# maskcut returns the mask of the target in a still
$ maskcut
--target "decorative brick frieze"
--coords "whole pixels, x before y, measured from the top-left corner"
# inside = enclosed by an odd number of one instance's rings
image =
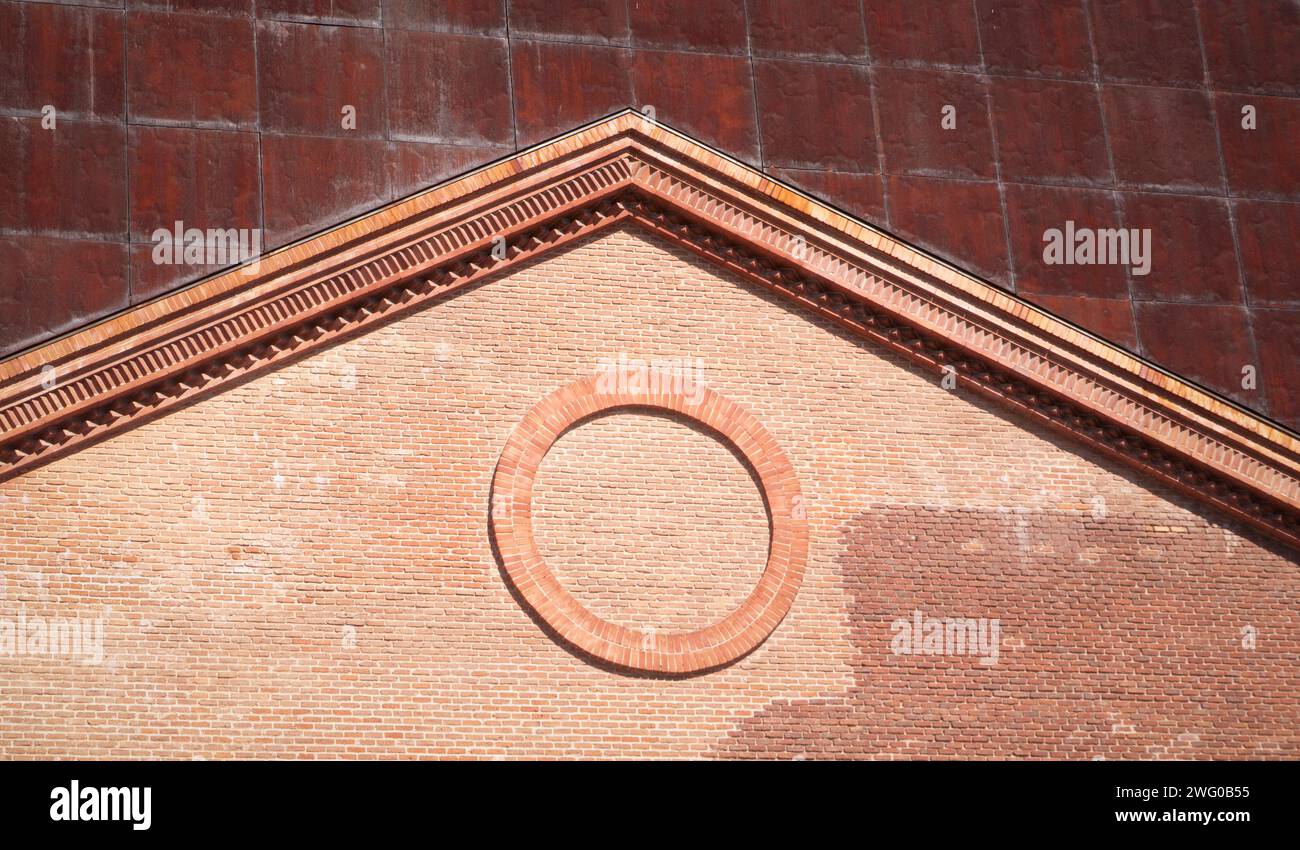
[[[807,521],[796,475],[779,446],[758,420],[740,406],[704,386],[634,389],[602,388],[603,376],[592,376],[559,389],[542,400],[519,423],[500,455],[492,484],[491,523],[504,568],[517,592],[552,630],[578,649],[619,667],[679,675],[707,671],[732,662],[756,648],[787,614],[802,581],[808,546]],[[768,511],[771,534],[768,559],[757,585],[740,606],[713,625],[690,632],[678,633],[631,629],[599,618],[584,607],[562,585],[542,557],[533,534],[533,485],[545,455],[562,435],[577,424],[603,414],[640,408],[665,410],[701,424],[738,450],[758,477]]]
[[[638,115],[627,111],[263,258],[256,274],[231,271],[0,363],[0,478],[9,477],[248,374],[448,296],[526,260],[628,219],[943,374],[950,371],[957,385],[997,400],[1300,548],[1300,438],[972,277]]]

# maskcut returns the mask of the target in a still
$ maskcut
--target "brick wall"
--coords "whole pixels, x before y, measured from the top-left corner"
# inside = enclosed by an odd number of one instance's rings
[[[742,603],[760,577],[768,555],[769,528],[762,493],[742,461],[712,435],[692,424],[664,415],[622,412],[591,421],[564,435],[548,453],[534,490],[534,534],[543,557],[578,601],[600,618],[631,628],[690,632],[717,622]]]
[[[930,376],[632,229],[595,237],[478,288],[0,485],[0,617],[105,618],[103,664],[28,655],[6,659],[0,712],[0,756],[642,756],[1291,757],[1300,756],[1300,621],[1296,557],[1127,471],[937,382]],[[558,642],[513,595],[488,539],[489,488],[496,460],[518,421],[546,395],[616,356],[702,359],[707,386],[754,413],[789,458],[806,499],[810,544],[806,576],[789,615],[759,649],[718,671],[680,679],[611,669]],[[731,451],[687,423],[657,415],[612,414],[562,436],[538,476],[536,533],[563,584],[603,616],[632,625],[697,625],[716,616],[751,587],[765,547],[763,507],[754,481]],[[892,623],[919,610],[927,617],[998,618],[1002,632],[996,665],[965,655],[894,655]]]
[[[101,0],[73,4],[0,0],[0,311],[0,355],[14,351],[191,281],[214,269],[153,265],[149,237],[159,226],[265,228],[268,246],[284,243],[625,106],[654,106],[657,117],[1025,296],[1033,302],[1292,427],[1300,427],[1300,157],[1300,8],[1291,0],[588,0],[560,4],[541,0],[361,0],[327,3],[302,0]],[[1155,253],[1151,274],[1134,277],[1121,268],[1043,267],[1042,232],[1067,220],[1089,227],[1150,227]],[[40,128],[44,105],[57,109],[57,130]],[[1245,105],[1257,109],[1256,130],[1239,126]],[[944,105],[956,107],[955,129],[939,126]],[[343,129],[341,108],[356,107],[356,128]],[[1256,366],[1257,385],[1242,386],[1245,365]]]

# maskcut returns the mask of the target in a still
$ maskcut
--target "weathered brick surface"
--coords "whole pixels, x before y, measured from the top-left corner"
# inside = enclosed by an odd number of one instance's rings
[[[761,491],[739,459],[712,435],[693,424],[668,415],[637,411],[611,414],[582,425],[562,437],[547,455],[533,491],[535,503],[534,534],[544,558],[579,601],[595,615],[626,627],[689,631],[709,626],[740,605],[760,577],[768,552],[768,526]]]
[[[1300,754],[1296,556],[1046,432],[1035,429],[681,252],[625,228],[597,237],[451,299],[0,485],[0,617],[106,617],[104,665],[31,657],[4,658],[0,756],[332,756],[578,756],[1295,757]],[[498,454],[521,418],[544,397],[618,356],[702,359],[708,386],[754,413],[788,456],[805,494],[810,537],[807,573],[790,613],[758,650],[719,671],[684,679],[615,672],[556,642],[512,595],[488,539],[489,488]],[[753,482],[732,455],[705,435],[665,417],[614,414],[562,436],[539,477],[537,531],[565,586],[610,619],[685,629],[713,618],[754,584],[766,526]],[[933,617],[999,618],[1003,637],[997,665],[964,656],[894,656],[891,622],[918,609]]]

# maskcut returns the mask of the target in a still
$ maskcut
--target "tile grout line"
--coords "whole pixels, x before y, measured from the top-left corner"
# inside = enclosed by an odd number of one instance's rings
[[[261,118],[260,41],[259,28],[254,20],[252,25],[253,35],[253,69],[256,107],[255,108],[254,124],[257,141],[257,156],[259,211],[258,219],[262,237],[264,251],[269,244],[266,222],[265,175],[265,164],[263,138],[263,130]],[[254,12],[256,9],[258,0],[254,0]]]
[[[742,7],[744,21],[745,39],[745,54],[750,70],[750,78],[751,100],[754,111],[758,160],[757,166],[760,171],[767,173],[769,169],[766,160],[763,139],[764,133],[762,116],[759,107],[757,93],[758,81],[750,31],[750,15],[748,5],[749,0],[743,0]]]
[[[1008,267],[1010,276],[1009,287],[1013,293],[1019,293],[1013,241],[1010,228],[1010,222],[1006,198],[1006,183],[1003,177],[1000,159],[1000,142],[997,130],[992,100],[993,94],[990,79],[986,73],[977,78],[983,88],[987,119],[990,133],[996,183],[1000,205]],[[982,41],[982,33],[979,20],[978,0],[971,0],[981,70],[988,71]]]
[[[1203,73],[1203,90],[1209,103],[1220,170],[1221,187],[1229,221],[1229,231],[1232,238],[1247,331],[1250,337],[1251,351],[1256,371],[1256,389],[1263,412],[1268,414],[1271,408],[1267,386],[1258,373],[1262,368],[1258,336],[1255,331],[1253,310],[1251,306],[1243,255],[1241,249],[1235,205],[1232,198],[1223,146],[1218,103],[1210,86],[1212,79],[1209,67],[1200,10],[1200,0],[1193,0],[1192,8]]]
[[[1105,100],[1102,90],[1100,69],[1093,26],[1091,0],[1083,0],[1083,12],[1092,65],[1092,83],[1102,128],[1102,133],[1110,175],[1110,193],[1112,197],[1112,207],[1121,228],[1127,226],[1127,216],[1120,193],[1111,140]],[[1138,322],[1131,268],[1125,264],[1123,271],[1129,305],[1130,320],[1134,337],[1136,353],[1145,357],[1145,347]]]
[[[507,85],[511,114],[512,136],[512,151],[519,152],[518,124],[515,95],[513,64],[513,39],[510,28],[510,0],[502,0],[502,6],[505,30],[505,49],[507,68]]]
[[[135,280],[133,256],[133,234],[131,186],[132,176],[131,160],[130,85],[130,18],[124,6],[122,10],[123,56],[123,64],[122,68],[123,80],[122,90],[123,104],[124,172],[125,176],[124,185],[126,227],[125,234],[125,256],[127,289],[125,306],[129,308],[134,302],[134,292]]]
[[[892,229],[892,212],[889,200],[889,177],[887,173],[887,161],[881,128],[880,112],[878,106],[875,79],[875,71],[871,58],[870,43],[866,23],[865,0],[860,0],[858,7],[861,18],[861,25],[867,62],[866,66],[867,74],[869,98],[871,104],[874,138],[877,156],[876,172],[880,177],[882,196],[882,208],[884,212],[884,226],[888,229]]]

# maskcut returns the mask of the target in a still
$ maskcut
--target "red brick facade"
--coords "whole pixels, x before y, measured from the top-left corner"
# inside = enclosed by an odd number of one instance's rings
[[[478,756],[1247,757],[1300,755],[1296,555],[1290,550],[962,386],[947,390],[934,372],[653,235],[622,225],[579,241],[449,298],[0,484],[5,617],[104,619],[103,663],[31,655],[6,659],[0,754],[7,757]],[[801,490],[809,535],[805,574],[786,616],[755,650],[711,672],[681,677],[613,667],[571,646],[514,591],[490,535],[493,472],[519,426],[553,392],[592,375],[620,353],[649,362],[699,362],[705,385],[751,414],[788,459]],[[562,436],[541,467],[533,505],[540,546],[563,587],[610,623],[689,630],[718,620],[754,590],[769,536],[758,484],[712,432],[636,410],[590,421]],[[1001,631],[996,664],[971,654],[895,655],[893,623],[923,617],[998,619]]]

